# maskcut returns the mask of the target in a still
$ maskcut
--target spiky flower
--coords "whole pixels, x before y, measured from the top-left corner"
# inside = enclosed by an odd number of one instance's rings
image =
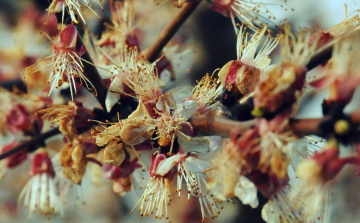
[[[51,88],[49,93],[50,94],[54,88],[58,88],[65,82],[69,82],[70,89],[72,98],[73,98],[73,93],[77,94],[77,85],[75,79],[78,78],[82,86],[83,82],[90,91],[95,90],[96,95],[96,90],[94,86],[84,74],[84,69],[83,61],[90,63],[80,57],[87,51],[84,45],[77,47],[77,39],[78,34],[76,29],[74,25],[70,24],[60,33],[60,37],[53,47],[53,55],[44,58],[47,59],[52,59],[51,63],[44,67],[52,65],[52,70],[49,77],[48,82],[51,83]],[[29,69],[30,67],[26,68]]]

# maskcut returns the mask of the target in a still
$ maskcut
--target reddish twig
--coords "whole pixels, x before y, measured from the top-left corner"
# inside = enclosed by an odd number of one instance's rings
[[[185,3],[181,10],[176,16],[165,28],[160,34],[156,40],[150,47],[146,52],[144,55],[147,60],[151,62],[154,62],[157,58],[158,56],[166,45],[171,39],[181,26],[183,24],[196,8],[199,5],[200,1],[190,1],[192,2]]]

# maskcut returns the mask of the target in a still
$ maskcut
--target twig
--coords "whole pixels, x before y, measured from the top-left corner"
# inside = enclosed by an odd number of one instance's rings
[[[148,61],[153,62],[154,62],[162,50],[171,39],[181,26],[183,24],[196,8],[199,5],[200,1],[190,1],[192,2],[185,3],[185,4],[181,10],[176,16],[165,28],[160,34],[156,40],[146,52],[144,56]]]
[[[27,88],[25,82],[24,84],[23,80],[19,79],[13,79],[15,80],[11,80],[3,82],[0,83],[0,87],[2,87],[3,88],[11,91],[15,87],[21,91],[23,92],[27,92]]]
[[[27,141],[2,154],[0,154],[0,160],[1,160],[14,154],[22,150],[26,150],[31,147],[35,145],[39,142],[47,139],[59,133],[60,133],[59,129],[57,128],[49,131],[36,136],[31,139]]]

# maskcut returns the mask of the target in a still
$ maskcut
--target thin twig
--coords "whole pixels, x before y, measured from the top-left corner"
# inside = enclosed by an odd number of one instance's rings
[[[31,139],[27,141],[2,154],[0,154],[0,160],[1,160],[14,154],[22,150],[26,150],[31,147],[37,144],[38,142],[43,141],[59,133],[60,133],[59,129],[57,128],[49,131],[36,136]]]
[[[144,56],[148,61],[153,62],[157,59],[158,56],[166,45],[171,39],[181,26],[183,24],[196,8],[199,5],[200,1],[190,1],[192,2],[185,3],[181,10],[176,16],[165,28],[160,34],[154,43],[150,47],[146,52]]]

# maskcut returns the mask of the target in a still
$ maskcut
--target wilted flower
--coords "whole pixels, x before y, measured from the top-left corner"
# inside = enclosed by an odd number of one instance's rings
[[[138,164],[138,158],[133,158],[135,159],[131,160],[127,156],[124,160],[119,166],[110,166],[112,165],[103,164],[102,168],[104,176],[109,179],[114,181],[113,182],[113,188],[114,192],[118,193],[123,196],[125,193],[131,190],[131,176],[134,171],[142,166]]]
[[[66,137],[68,142],[72,142],[76,138],[77,134],[76,128],[89,126],[92,124],[87,121],[92,118],[93,118],[93,114],[91,110],[83,107],[81,102],[69,101],[68,105],[53,105],[47,108],[40,110],[39,113],[42,114],[42,118],[50,121],[54,126],[55,122],[59,127],[60,132]]]
[[[275,65],[271,67],[265,72],[263,77],[255,89],[254,102],[255,110],[251,113],[255,116],[263,116],[266,112],[273,113],[276,111],[292,106],[302,94],[306,83],[305,81],[307,70],[306,66],[316,49],[318,37],[310,47],[309,42],[311,34],[311,30],[307,29],[302,30],[298,33],[296,35],[291,32],[291,27],[286,20],[285,23],[281,26],[284,33],[283,37],[280,42],[281,47],[282,65]]]
[[[75,139],[72,143],[68,143],[64,145],[60,152],[60,163],[62,167],[63,171],[63,175],[69,179],[76,184],[80,184],[82,178],[84,174],[86,169],[87,163],[86,155],[98,152],[98,147],[90,141],[84,141],[81,137]]]

